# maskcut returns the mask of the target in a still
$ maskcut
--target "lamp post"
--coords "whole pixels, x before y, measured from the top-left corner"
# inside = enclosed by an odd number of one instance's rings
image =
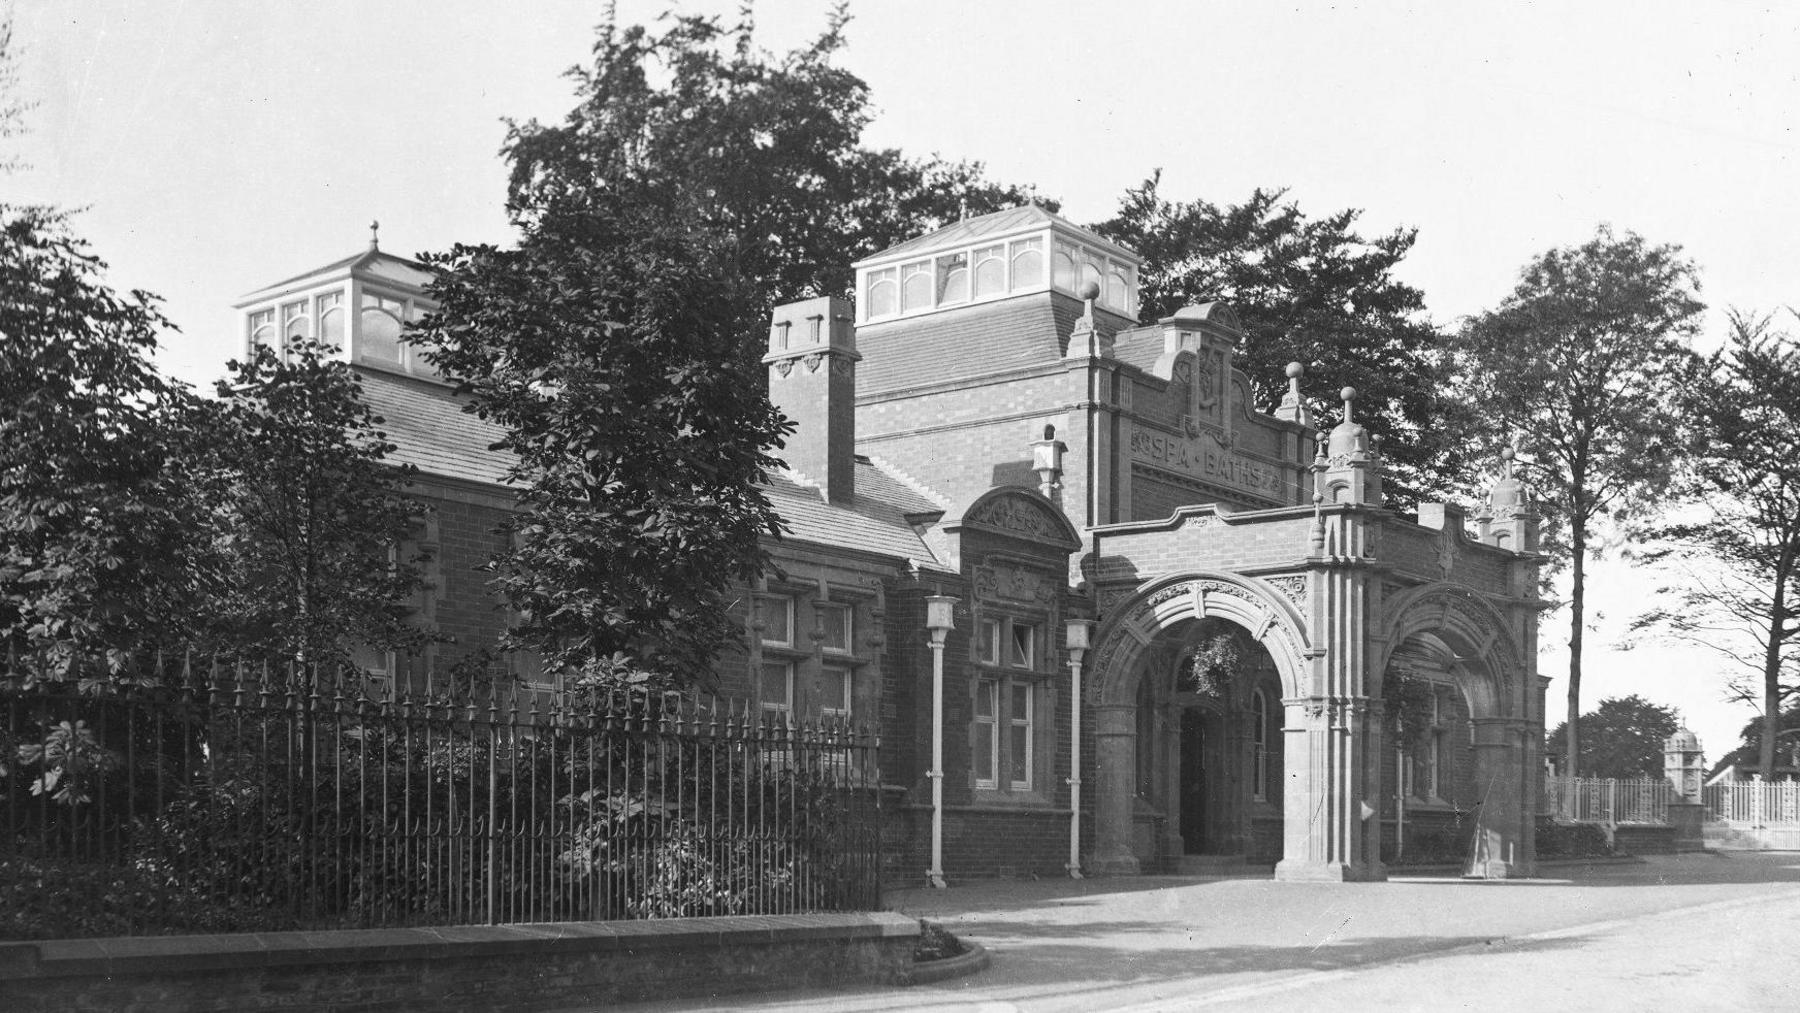
[[[933,658],[931,769],[926,773],[931,782],[932,808],[931,841],[931,864],[927,874],[929,884],[936,888],[945,888],[942,861],[943,770],[943,701],[944,651],[947,634],[954,628],[953,611],[957,598],[941,595],[926,596],[927,612],[926,621]]]
[[[1081,670],[1084,657],[1091,646],[1092,620],[1070,619],[1065,624],[1066,640],[1071,681],[1071,766],[1069,779],[1071,818],[1068,862],[1066,867],[1071,878],[1082,879],[1079,860],[1081,804],[1081,717],[1082,713]]]

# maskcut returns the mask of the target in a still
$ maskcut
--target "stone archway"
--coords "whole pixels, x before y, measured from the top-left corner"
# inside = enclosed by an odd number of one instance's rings
[[[1476,823],[1473,853],[1467,873],[1496,879],[1530,874],[1535,863],[1535,807],[1539,728],[1533,728],[1527,673],[1511,622],[1488,601],[1458,583],[1441,582],[1413,588],[1393,597],[1385,610],[1378,640],[1383,646],[1376,668],[1384,685],[1396,660],[1409,655],[1440,658],[1437,670],[1466,699],[1472,735],[1472,790]]]
[[[1140,683],[1146,672],[1145,657],[1163,633],[1193,621],[1222,620],[1239,628],[1266,651],[1275,668],[1283,696],[1298,697],[1306,681],[1308,641],[1302,619],[1285,595],[1257,579],[1222,573],[1194,573],[1156,580],[1116,607],[1101,628],[1093,671],[1098,681],[1095,740],[1098,781],[1093,862],[1096,871],[1129,874],[1141,871],[1140,850],[1133,841],[1133,817],[1138,767],[1137,722]]]

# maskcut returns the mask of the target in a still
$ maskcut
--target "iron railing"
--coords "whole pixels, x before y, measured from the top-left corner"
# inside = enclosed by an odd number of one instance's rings
[[[618,690],[553,694],[506,681],[447,690],[378,691],[354,669],[183,659],[159,667],[144,682],[85,693],[69,682],[29,682],[15,663],[0,679],[0,937],[530,922],[873,909],[879,906],[880,820],[875,737],[850,723],[791,723],[783,715],[697,695]]]
[[[1544,784],[1543,807],[1545,813],[1566,821],[1606,824],[1666,824],[1673,787],[1667,779],[1612,779],[1547,776]]]

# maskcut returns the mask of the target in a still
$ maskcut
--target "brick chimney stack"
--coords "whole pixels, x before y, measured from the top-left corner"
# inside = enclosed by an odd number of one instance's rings
[[[849,503],[854,499],[855,364],[861,357],[856,349],[852,307],[848,300],[822,296],[777,307],[773,313],[768,350],[762,361],[769,367],[770,400],[797,425],[779,454],[792,470],[822,486],[830,503]]]

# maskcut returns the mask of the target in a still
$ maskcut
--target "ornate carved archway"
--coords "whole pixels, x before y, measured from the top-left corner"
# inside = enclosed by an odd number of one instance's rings
[[[1101,627],[1092,670],[1098,683],[1095,710],[1098,784],[1094,865],[1103,872],[1139,872],[1139,863],[1133,844],[1138,689],[1146,666],[1142,663],[1160,635],[1185,622],[1216,619],[1237,625],[1266,650],[1277,671],[1284,697],[1298,697],[1309,682],[1310,642],[1304,622],[1290,598],[1262,580],[1233,574],[1198,572],[1154,580],[1114,608]]]
[[[1385,672],[1394,652],[1410,639],[1425,634],[1446,640],[1467,659],[1479,662],[1466,669],[1475,677],[1467,687],[1471,708],[1484,717],[1510,717],[1522,714],[1524,702],[1520,696],[1524,667],[1508,621],[1493,605],[1463,585],[1450,582],[1435,582],[1403,591],[1388,602],[1379,628],[1382,648],[1373,671],[1379,675]]]
[[[1099,705],[1132,705],[1136,695],[1140,656],[1160,632],[1186,620],[1215,618],[1229,621],[1247,630],[1269,653],[1280,674],[1284,696],[1299,696],[1306,681],[1310,641],[1302,618],[1289,598],[1262,580],[1233,574],[1201,572],[1160,579],[1147,585],[1114,608],[1101,627],[1093,670],[1100,681]]]

